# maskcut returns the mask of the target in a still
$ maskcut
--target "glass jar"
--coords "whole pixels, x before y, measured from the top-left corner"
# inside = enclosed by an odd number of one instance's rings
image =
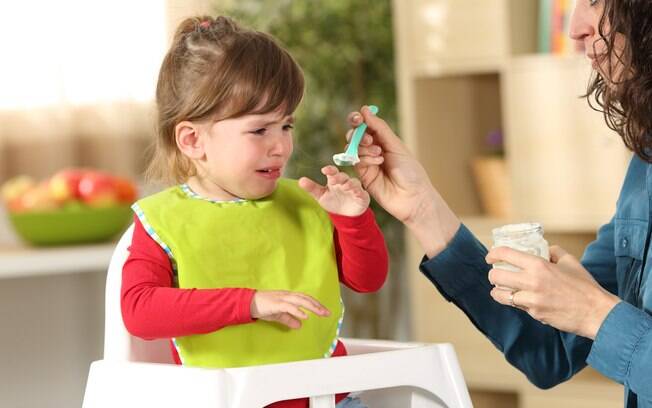
[[[493,239],[494,243],[493,247],[508,247],[540,257],[549,260],[549,249],[547,241],[543,237],[543,228],[541,224],[537,223],[522,223],[520,224],[509,224],[492,230]],[[519,271],[520,268],[505,262],[494,263],[494,267],[512,271]]]

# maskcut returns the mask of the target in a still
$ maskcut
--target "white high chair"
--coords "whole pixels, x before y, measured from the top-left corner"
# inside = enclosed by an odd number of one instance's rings
[[[310,398],[310,408],[335,408],[334,393],[363,391],[358,396],[371,408],[473,408],[453,347],[449,344],[424,344],[366,340],[342,339],[350,355],[343,357],[241,368],[221,369],[209,369],[180,366],[173,363],[168,340],[145,341],[130,335],[123,324],[120,308],[120,292],[122,268],[127,258],[133,230],[132,225],[120,239],[110,262],[106,286],[106,309],[104,359],[91,364],[82,408],[141,408],[145,407],[170,408],[186,407],[201,408],[260,408],[277,401],[298,398]]]

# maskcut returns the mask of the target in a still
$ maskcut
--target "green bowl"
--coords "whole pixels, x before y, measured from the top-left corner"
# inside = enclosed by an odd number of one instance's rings
[[[10,213],[9,218],[17,234],[26,241],[34,245],[60,245],[99,242],[109,240],[125,230],[133,216],[132,209],[127,205],[102,208],[95,208],[80,206],[49,211],[17,213]]]

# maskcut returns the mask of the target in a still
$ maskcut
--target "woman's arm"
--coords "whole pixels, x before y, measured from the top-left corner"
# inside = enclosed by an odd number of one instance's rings
[[[462,225],[448,246],[437,256],[430,259],[424,258],[420,267],[425,276],[436,286],[446,299],[452,302],[462,309],[476,327],[489,338],[511,364],[524,373],[533,384],[541,388],[549,388],[568,379],[586,365],[586,358],[591,348],[591,340],[572,334],[562,332],[550,326],[545,325],[529,316],[525,311],[495,302],[491,295],[492,286],[487,277],[490,267],[485,260],[487,250],[472,234],[466,227]]]
[[[652,400],[652,316],[648,313],[633,306],[625,301],[621,301],[609,313],[597,332],[591,351],[586,362],[604,375],[619,383],[627,385],[638,396],[647,400]],[[607,239],[598,239],[589,246],[582,259],[582,263],[602,286],[611,293],[617,293],[616,268],[616,259],[614,255],[614,225],[613,221],[601,229],[598,236],[603,235]]]
[[[424,168],[409,151],[383,119],[371,113],[367,107],[363,107],[360,113],[354,112],[349,117],[350,124],[354,127],[360,125],[363,121],[368,125],[366,134],[361,141],[359,149],[360,162],[355,167],[363,186],[386,211],[403,223],[418,241],[428,257],[433,257],[442,251],[451,240],[460,225],[460,221],[431,183]],[[348,132],[349,139],[352,132]]]
[[[623,301],[613,308],[604,321],[598,332],[588,358],[586,362],[604,375],[619,383],[627,385],[638,397],[647,401],[652,400],[652,316],[628,303]]]
[[[576,263],[574,270],[586,269],[585,279],[597,281],[595,293],[599,292],[602,319],[591,319],[599,324],[594,349],[591,339],[562,331],[538,322],[522,310],[495,302],[491,295],[493,286],[488,277],[490,267],[486,262],[487,250],[458,220],[431,184],[424,169],[407,150],[386,123],[363,107],[361,115],[355,111],[348,119],[352,126],[357,126],[364,120],[368,126],[368,134],[364,137],[359,150],[361,161],[356,167],[363,185],[388,212],[405,224],[421,244],[426,254],[421,266],[422,271],[448,300],[453,302],[465,312],[474,325],[490,339],[505,355],[507,360],[523,372],[537,386],[547,388],[567,379],[586,365],[586,359],[605,374],[619,381],[628,383],[635,392],[649,392],[652,388],[646,383],[652,376],[646,369],[652,359],[650,353],[649,315],[622,302],[618,303],[613,295],[617,292],[613,221],[601,229],[595,242],[588,247],[581,264]],[[574,311],[573,299],[566,299],[566,307],[557,308],[562,311]],[[629,318],[634,323],[622,328],[619,322],[627,322]],[[606,369],[609,364],[613,367],[621,367],[614,372]],[[635,362],[632,358],[631,350],[638,350]],[[544,295],[535,301],[546,300]]]

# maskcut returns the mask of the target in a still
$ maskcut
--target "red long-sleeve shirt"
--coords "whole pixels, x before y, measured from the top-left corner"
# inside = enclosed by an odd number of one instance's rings
[[[181,289],[172,287],[172,266],[166,253],[147,233],[138,218],[134,217],[134,231],[129,256],[123,268],[121,299],[122,316],[126,327],[131,334],[146,339],[168,338],[213,332],[227,326],[252,322],[250,307],[255,290],[251,288]],[[388,269],[388,254],[382,233],[377,225],[372,210],[368,210],[358,217],[351,217],[329,214],[334,226],[334,242],[340,282],[357,292],[373,292],[379,290],[385,281]],[[277,402],[269,406],[276,408],[308,408],[308,399]],[[346,348],[339,342],[332,356],[346,356]],[[172,347],[175,362],[180,363],[176,350]]]

